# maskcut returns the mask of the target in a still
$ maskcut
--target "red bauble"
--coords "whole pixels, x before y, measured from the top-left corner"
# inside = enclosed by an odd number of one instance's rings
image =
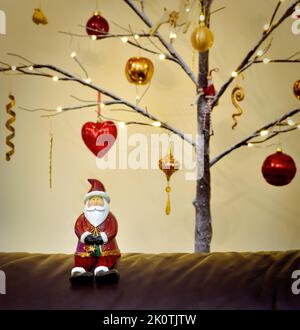
[[[296,165],[293,158],[279,150],[277,152],[267,157],[264,162],[262,166],[262,173],[266,181],[270,184],[276,186],[283,186],[289,184],[295,176],[297,170]]]
[[[101,35],[108,33],[109,29],[109,25],[105,18],[100,15],[100,13],[96,12],[94,12],[93,16],[90,18],[86,24],[86,31],[88,35],[94,35],[98,38],[96,39],[101,39]]]
[[[111,121],[106,121],[104,122],[88,122],[83,125],[82,130],[82,138],[86,145],[98,158],[102,158],[109,150],[113,145],[116,139],[117,135],[117,128],[115,124]]]

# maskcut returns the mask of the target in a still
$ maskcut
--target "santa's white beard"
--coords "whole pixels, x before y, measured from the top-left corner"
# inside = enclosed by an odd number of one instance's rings
[[[84,214],[88,221],[95,227],[96,227],[103,223],[107,217],[109,212],[109,207],[108,203],[104,200],[104,205],[102,206],[92,206],[88,207],[86,203],[86,205],[84,208]]]

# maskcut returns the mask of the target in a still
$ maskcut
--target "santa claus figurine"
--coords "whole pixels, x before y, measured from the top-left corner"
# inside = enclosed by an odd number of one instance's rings
[[[119,272],[113,268],[121,254],[116,241],[116,237],[118,226],[116,219],[109,209],[110,198],[106,192],[103,184],[99,181],[95,179],[88,179],[92,189],[84,196],[84,210],[77,220],[75,226],[75,232],[78,238],[78,243],[75,255],[75,266],[72,270],[70,280],[72,284],[88,284],[93,282],[95,277],[96,283],[116,283],[119,279]]]

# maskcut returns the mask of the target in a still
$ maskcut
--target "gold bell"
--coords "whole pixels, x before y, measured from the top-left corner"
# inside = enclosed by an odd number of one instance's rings
[[[44,25],[48,24],[48,22],[47,18],[44,14],[41,8],[35,8],[34,11],[32,18],[33,22],[38,25],[38,24],[42,24]]]

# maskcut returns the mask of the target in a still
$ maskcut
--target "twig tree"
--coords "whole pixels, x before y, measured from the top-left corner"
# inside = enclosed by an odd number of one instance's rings
[[[17,54],[9,54],[19,58],[27,63],[16,66],[1,62],[0,72],[14,71],[26,75],[31,75],[70,82],[75,82],[105,95],[110,99],[103,103],[107,105],[119,104],[132,110],[152,121],[160,122],[161,127],[177,135],[194,146],[197,154],[197,171],[204,174],[196,182],[196,196],[193,203],[196,211],[195,226],[195,252],[209,252],[212,234],[210,203],[211,191],[210,168],[225,156],[239,148],[250,144],[262,143],[279,134],[296,130],[300,123],[288,124],[287,119],[300,112],[300,108],[289,111],[280,117],[258,129],[248,136],[210,160],[210,145],[211,129],[210,114],[224,93],[236,77],[253,65],[263,63],[262,57],[270,47],[271,42],[261,51],[260,47],[286,19],[292,15],[300,1],[293,0],[286,10],[277,20],[275,19],[282,2],[278,1],[269,23],[262,33],[257,42],[242,60],[233,73],[219,89],[218,93],[211,100],[202,91],[208,86],[209,62],[209,51],[198,53],[198,72],[197,77],[176,50],[171,42],[158,32],[153,35],[146,33],[134,33],[130,29],[129,33],[119,34],[107,34],[102,38],[126,38],[126,42],[132,46],[137,47],[147,52],[163,56],[165,60],[172,61],[182,69],[195,85],[197,113],[197,136],[203,136],[204,146],[197,149],[197,142],[189,139],[184,133],[149,113],[147,109],[122,98],[100,86],[96,86],[88,79],[83,79],[61,68],[52,65],[36,64]],[[149,28],[153,27],[153,23],[144,11],[144,2],[140,0],[138,5],[134,0],[123,0],[144,23]],[[141,38],[152,38],[161,43],[166,51],[162,54],[155,49],[151,49],[144,46],[134,36]],[[210,24],[212,0],[199,0],[205,16],[205,23],[208,28]],[[298,53],[287,58],[267,60],[276,63],[300,63],[300,59],[295,57]],[[79,106],[61,108],[59,113],[54,113],[54,116],[66,111],[96,106],[99,103],[92,103]],[[151,125],[150,123],[129,122],[126,124],[138,124]],[[269,130],[268,136],[264,136],[260,133],[265,130]],[[200,161],[201,157],[205,159]]]

